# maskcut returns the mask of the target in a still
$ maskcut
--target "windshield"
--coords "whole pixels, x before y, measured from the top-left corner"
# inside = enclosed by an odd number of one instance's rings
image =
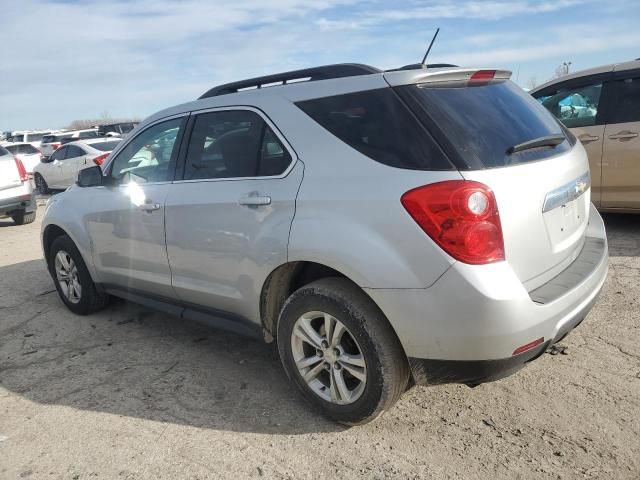
[[[396,91],[403,97],[438,140],[460,170],[470,170],[508,166],[544,159],[568,151],[572,145],[566,140],[555,146],[547,145],[513,153],[512,147],[544,137],[561,135],[566,137],[564,131],[552,115],[529,95],[510,81],[473,86],[448,86],[440,87],[415,85],[396,87]]]

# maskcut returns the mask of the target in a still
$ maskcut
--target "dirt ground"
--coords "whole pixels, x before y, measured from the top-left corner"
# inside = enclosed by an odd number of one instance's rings
[[[640,216],[608,215],[605,219],[609,231],[611,262],[609,277],[600,300],[585,322],[561,344],[568,347],[565,355],[545,355],[515,376],[473,389],[456,385],[411,389],[393,409],[368,426],[347,429],[328,422],[309,408],[286,379],[273,347],[175,319],[125,302],[116,302],[105,311],[87,318],[72,315],[60,302],[42,260],[39,242],[41,208],[37,223],[18,228],[9,220],[0,220],[0,479],[180,478],[193,479],[226,478],[485,478],[639,479],[640,470]]]

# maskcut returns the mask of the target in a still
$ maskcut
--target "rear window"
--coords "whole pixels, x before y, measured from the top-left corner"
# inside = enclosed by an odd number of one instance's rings
[[[118,145],[119,141],[107,141],[109,142],[90,143],[89,146],[98,150],[103,151],[111,151]]]
[[[453,166],[433,139],[390,88],[380,89],[309,100],[296,103],[298,107],[323,127],[342,141],[361,153],[378,162],[393,167],[416,170],[452,170]]]
[[[20,145],[12,145],[5,147],[13,154],[32,154],[39,153],[39,150],[38,150],[30,144],[22,144]]]
[[[412,85],[396,87],[396,91],[404,98],[424,124],[429,128],[460,170],[481,169],[508,166],[544,159],[567,151],[572,147],[567,139],[555,147],[544,147],[508,154],[507,150],[511,147],[542,137],[554,135],[566,135],[554,117],[529,95],[511,81],[473,86],[451,86],[441,87]]]
[[[64,135],[47,135],[43,136],[41,143],[53,143],[60,142],[61,139],[66,138],[70,138],[72,134],[68,134]]]

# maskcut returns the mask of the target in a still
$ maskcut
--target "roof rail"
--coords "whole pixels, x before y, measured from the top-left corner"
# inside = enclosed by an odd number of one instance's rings
[[[246,89],[259,89],[267,86],[284,85],[288,83],[297,83],[303,81],[313,81],[362,75],[365,75],[382,72],[378,69],[364,64],[348,64],[337,64],[292,71],[260,77],[238,81],[217,86],[204,93],[199,99],[234,93]]]

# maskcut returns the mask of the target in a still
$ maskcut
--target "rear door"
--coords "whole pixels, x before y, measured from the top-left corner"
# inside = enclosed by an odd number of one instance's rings
[[[295,163],[295,154],[271,122],[256,109],[216,110],[192,116],[193,129],[188,141],[179,180],[172,185],[167,199],[166,212],[167,250],[176,294],[184,303],[222,310],[250,319],[259,318],[258,300],[264,280],[275,267],[286,261],[288,236],[295,209],[295,199],[302,177],[302,163]]]
[[[557,84],[534,94],[535,98],[568,128],[582,143],[587,153],[589,160],[591,180],[591,194],[593,203],[599,207],[601,202],[602,164],[602,157],[607,105],[609,101],[609,91],[604,87],[604,83],[611,75],[607,73],[585,77]]]
[[[167,258],[165,238],[165,200],[175,174],[175,162],[184,122],[184,115],[157,122],[141,131],[125,145],[105,167],[106,174],[109,178],[107,186],[93,188],[91,213],[84,219],[92,241],[94,261],[101,282],[112,288],[134,292],[140,292],[166,299],[173,299],[175,295],[171,283],[171,274]]]
[[[631,71],[627,72],[616,72],[614,79],[611,83],[614,100],[604,134],[602,207],[607,208],[640,209],[640,71]]]
[[[588,160],[582,147],[540,104],[510,81],[498,81],[448,85],[444,83],[402,86],[395,89],[414,109],[419,118],[425,123],[456,165],[464,178],[484,183],[494,191],[498,204],[503,233],[506,259],[527,289],[533,289],[554,276],[576,258],[584,243],[584,236],[587,225],[590,201]],[[539,147],[523,148],[530,141],[546,137],[557,139],[558,143]]]

